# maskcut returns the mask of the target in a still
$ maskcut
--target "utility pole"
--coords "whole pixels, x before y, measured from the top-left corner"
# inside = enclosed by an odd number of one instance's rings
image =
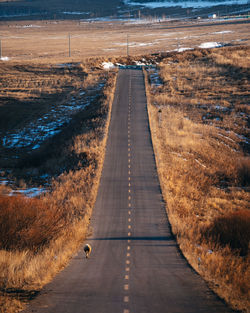
[[[71,40],[70,33],[68,38],[69,50],[69,57],[71,57]]]
[[[127,33],[127,58],[129,55],[129,36]]]

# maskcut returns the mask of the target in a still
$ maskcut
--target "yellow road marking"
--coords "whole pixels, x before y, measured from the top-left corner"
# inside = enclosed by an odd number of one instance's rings
[[[130,237],[131,236],[131,232],[128,232],[128,236]]]
[[[129,203],[128,206],[131,207],[131,203]]]
[[[128,243],[131,243],[131,241],[132,240],[128,239]]]
[[[127,271],[125,272],[127,272],[131,271],[130,270],[129,266],[128,268],[127,266],[125,270]]]
[[[127,296],[124,297],[124,302],[127,302],[125,303],[129,302],[129,297]]]
[[[129,313],[131,312],[127,309],[124,309],[123,313]]]
[[[129,265],[130,264],[130,260],[126,260],[126,264]]]
[[[127,253],[127,257],[130,257],[130,253]]]
[[[128,214],[131,215],[131,211],[129,209]]]
[[[125,280],[129,280],[129,275],[125,275]]]
[[[127,284],[124,285],[124,290],[129,290],[129,285]]]
[[[132,248],[129,246],[127,246],[127,250],[130,250]]]
[[[131,225],[128,225],[128,229],[131,229]]]

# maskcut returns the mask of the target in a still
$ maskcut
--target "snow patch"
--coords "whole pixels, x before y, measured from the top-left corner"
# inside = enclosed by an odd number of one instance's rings
[[[182,52],[189,50],[194,50],[194,48],[183,47],[179,48],[173,51]]]
[[[211,48],[217,48],[222,46],[223,45],[217,42],[204,42],[206,43],[202,43],[199,47],[200,48],[206,49]]]
[[[233,31],[227,30],[223,31],[220,31],[212,33],[213,34],[222,34],[233,33]]]
[[[115,67],[113,63],[111,62],[103,62],[102,64],[103,68],[107,70],[111,69]]]
[[[9,61],[9,57],[1,57],[0,60],[3,61]]]
[[[32,187],[34,188],[20,189],[12,190],[9,194],[9,196],[13,196],[16,195],[21,194],[27,197],[31,198],[39,196],[42,194],[43,194],[47,191],[46,190],[45,188]]]

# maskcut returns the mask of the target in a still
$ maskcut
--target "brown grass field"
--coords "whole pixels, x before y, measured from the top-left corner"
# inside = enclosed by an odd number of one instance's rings
[[[249,83],[250,51],[249,47],[234,47],[208,50],[200,50],[168,54],[159,65],[159,76],[162,83],[159,87],[154,85],[151,71],[147,73],[148,80],[146,80],[151,128],[159,175],[163,194],[172,229],[185,256],[198,273],[202,275],[219,295],[235,309],[249,312],[249,279],[250,275],[249,258],[250,227],[249,194],[250,171],[249,142]]]
[[[163,52],[180,48],[194,48],[205,42],[221,42],[229,44],[249,44],[249,24],[244,21],[223,21],[219,22],[202,20],[184,21],[166,21],[161,23],[146,21],[145,23],[135,24],[131,21],[123,22],[101,22],[61,21],[57,21],[35,21],[13,22],[0,22],[0,30],[2,45],[2,56],[9,57],[12,61],[53,62],[65,62],[65,58],[69,57],[69,33],[71,37],[70,43],[71,49],[71,56],[68,60],[80,61],[87,57],[101,56],[106,57],[114,57],[125,56],[127,53],[127,34],[129,41],[129,55],[139,55]]]
[[[0,296],[1,312],[16,312],[38,293],[41,287],[49,281],[65,266],[84,240],[88,231],[87,227],[95,199],[105,151],[105,145],[111,106],[115,85],[116,71],[103,71],[101,64],[105,60],[122,63],[145,59],[159,63],[160,87],[148,86],[150,121],[159,174],[170,220],[181,248],[192,266],[211,283],[212,288],[232,306],[243,310],[248,305],[247,300],[249,269],[248,265],[249,219],[248,207],[249,203],[249,146],[246,142],[249,132],[249,48],[249,37],[248,24],[243,21],[236,23],[219,23],[192,21],[136,24],[119,22],[107,22],[85,23],[77,21],[27,21],[23,22],[0,22],[2,57],[9,57],[0,63],[0,180],[8,180],[8,184],[0,186],[0,234]],[[69,121],[53,136],[41,142],[37,139],[29,145],[7,147],[2,143],[5,136],[26,128],[45,116],[52,124],[54,116],[49,114],[68,104],[80,106],[89,101],[91,105],[72,114]],[[50,192],[33,199],[21,196],[13,197],[7,196],[12,189],[21,189],[40,186]],[[166,51],[182,48],[194,48],[205,42],[225,42],[235,46],[212,50],[199,50],[167,54]],[[71,37],[71,58],[69,54],[69,32]],[[127,34],[129,41],[129,59],[127,59]],[[40,147],[33,150],[35,144]]]

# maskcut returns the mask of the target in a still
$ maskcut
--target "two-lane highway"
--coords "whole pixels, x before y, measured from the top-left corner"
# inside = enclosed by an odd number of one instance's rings
[[[99,190],[91,222],[92,236],[88,240],[93,249],[90,259],[85,259],[82,250],[72,260],[69,266],[56,277],[54,281],[45,287],[40,296],[36,298],[25,312],[76,313],[159,313],[163,312],[176,313],[214,313],[231,312],[207,287],[203,280],[191,269],[178,250],[175,240],[171,234],[165,211],[158,180],[150,134],[147,111],[145,89],[142,70],[124,69],[119,71],[116,91],[113,106],[105,159]]]

